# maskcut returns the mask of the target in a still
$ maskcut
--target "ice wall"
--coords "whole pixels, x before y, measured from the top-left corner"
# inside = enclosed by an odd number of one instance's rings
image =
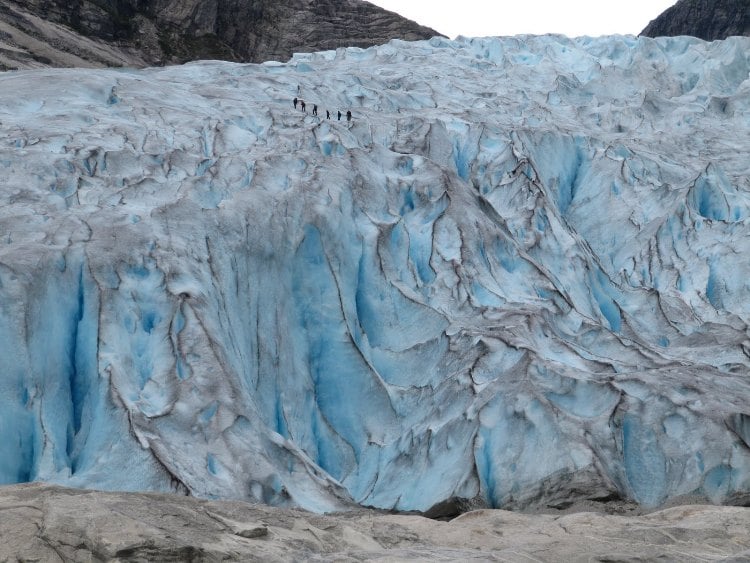
[[[745,503],[750,499],[750,260],[750,182],[746,157],[750,144],[750,38],[707,43],[688,38],[568,38],[549,36],[406,43],[297,56],[287,64],[239,65],[215,62],[141,71],[48,70],[0,75],[0,484],[44,480],[82,487],[179,491],[207,497],[239,498],[324,511],[359,505],[422,511],[463,501],[492,507],[561,506],[578,499],[630,498],[650,507],[686,494],[716,502]],[[319,105],[318,119],[291,107],[295,95]],[[352,108],[354,122],[323,119],[326,112]]]

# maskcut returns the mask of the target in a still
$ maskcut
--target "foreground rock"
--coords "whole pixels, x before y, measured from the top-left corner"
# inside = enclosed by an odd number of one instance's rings
[[[447,523],[421,517],[361,512],[323,516],[238,502],[200,500],[190,497],[162,494],[110,493],[75,490],[40,484],[0,488],[0,560],[73,561],[217,561],[226,560],[259,561],[354,561],[387,559],[391,561],[489,560],[494,561],[635,561],[639,560],[686,561],[741,560],[750,556],[750,509],[737,507],[683,506],[639,516],[610,515],[590,512],[559,515],[527,515],[498,510],[483,510],[467,513]]]

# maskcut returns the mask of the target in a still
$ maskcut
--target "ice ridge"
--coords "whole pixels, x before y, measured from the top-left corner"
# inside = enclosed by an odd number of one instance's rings
[[[46,70],[0,74],[0,462],[0,484],[40,480],[81,487],[127,490],[174,490],[209,498],[237,498],[327,512],[358,505],[423,511],[457,502],[496,507],[562,506],[577,499],[625,498],[651,507],[688,494],[722,504],[750,501],[750,275],[749,246],[750,38],[710,42],[691,39],[522,37],[430,41],[298,55],[286,64],[241,65],[212,61],[151,70]],[[318,119],[291,107],[296,95],[320,106]],[[354,111],[353,122],[324,119],[325,109]]]

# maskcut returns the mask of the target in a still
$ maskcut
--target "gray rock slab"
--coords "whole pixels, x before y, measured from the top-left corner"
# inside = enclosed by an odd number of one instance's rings
[[[37,483],[0,488],[0,561],[448,561],[747,561],[750,554],[750,508],[686,505],[641,515],[623,515],[589,512],[550,514],[527,514],[496,510],[479,510],[466,513],[450,521],[437,521],[413,515],[399,515],[365,511],[324,515],[230,501],[211,501],[176,495],[148,493],[118,493],[77,490]]]

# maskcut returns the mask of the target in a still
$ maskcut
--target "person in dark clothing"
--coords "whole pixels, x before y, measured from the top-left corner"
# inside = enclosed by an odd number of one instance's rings
[[[293,100],[293,104],[295,109],[297,108],[298,100],[298,99],[296,96]]]
[[[352,118],[352,114],[350,110],[348,110],[346,115],[348,123],[349,122],[350,122]]]
[[[338,119],[340,122],[341,118],[341,114],[342,116],[340,109],[338,112]]]
[[[317,106],[315,103],[313,106],[312,115],[317,116],[318,114]]]
[[[306,112],[306,105],[304,100],[300,100],[301,106],[301,110],[304,112]]]
[[[326,110],[326,119],[330,119],[330,111],[328,110]]]

